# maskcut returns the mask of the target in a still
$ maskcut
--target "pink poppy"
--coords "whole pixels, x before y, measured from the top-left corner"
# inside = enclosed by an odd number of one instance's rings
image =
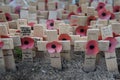
[[[111,15],[110,20],[115,19],[115,16],[112,12]]]
[[[30,22],[27,24],[33,28],[33,26],[37,23],[33,22]]]
[[[105,19],[109,20],[111,16],[111,15],[110,11],[108,11],[104,8],[102,9],[98,12],[99,19],[100,18],[101,19]]]
[[[120,10],[120,6],[114,6],[113,8],[113,12],[119,12]]]
[[[72,12],[68,14],[68,19],[70,19],[72,15],[77,15],[73,12]]]
[[[32,49],[34,46],[34,40],[32,38],[28,37],[23,37],[21,40],[22,45],[21,48],[24,49]]]
[[[82,11],[81,7],[78,7],[77,12],[79,13],[83,12]]]
[[[52,30],[50,29],[54,29],[54,20],[47,20],[47,29]]]
[[[16,14],[20,14],[20,12],[21,6],[16,6],[15,8],[15,12]]]
[[[78,28],[77,26],[75,33],[76,31],[76,35],[85,36],[86,36],[87,31],[88,27],[86,26],[79,26]]]
[[[108,37],[104,40],[109,40],[110,41],[109,46],[109,48],[107,52],[111,52],[110,53],[114,52],[117,44],[117,40],[113,37]]]
[[[90,23],[92,20],[96,20],[98,19],[94,16],[89,16],[87,19],[87,25],[90,25]]]
[[[96,9],[98,11],[104,8],[105,7],[105,3],[101,2],[99,2]]]
[[[60,53],[62,50],[62,44],[56,41],[51,42],[47,43],[46,47],[48,52],[51,53]]]
[[[59,34],[61,35],[57,38],[60,40],[70,40],[71,42],[71,37],[67,34]]]
[[[8,21],[12,21],[12,18],[10,14],[9,13],[5,13],[6,19]]]
[[[99,51],[98,42],[95,40],[91,40],[87,42],[86,47],[86,54],[89,55],[96,55]]]
[[[4,45],[4,42],[2,41],[0,41],[0,47],[1,49]]]

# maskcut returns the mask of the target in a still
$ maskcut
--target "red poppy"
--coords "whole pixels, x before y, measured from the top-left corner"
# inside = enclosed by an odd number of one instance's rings
[[[96,20],[98,19],[94,16],[89,16],[87,19],[87,25],[90,25],[90,23],[92,20]]]
[[[0,38],[11,38],[9,36],[5,35],[0,35]]]
[[[4,45],[4,42],[2,41],[0,41],[0,47],[1,49]]]
[[[113,37],[119,37],[120,35],[120,34],[115,34],[117,33],[113,32]]]
[[[9,13],[5,13],[6,19],[8,21],[12,21],[12,18],[10,14]]]
[[[100,35],[98,39],[98,40],[102,40],[102,36]]]
[[[117,40],[113,37],[108,37],[104,40],[109,40],[110,41],[109,46],[108,52],[112,53],[113,52],[114,52],[117,44]]]
[[[20,12],[21,6],[16,6],[15,8],[15,12],[16,14],[20,14]]]
[[[47,20],[47,29],[52,30],[50,29],[54,29],[54,20]]]
[[[96,9],[98,11],[104,8],[105,7],[105,3],[101,2],[99,2]]]
[[[99,51],[98,42],[95,40],[91,40],[87,42],[86,47],[86,54],[89,55],[96,55]]]
[[[101,20],[102,19],[108,19],[106,20],[110,19],[111,15],[110,11],[108,11],[104,8],[102,9],[98,12],[98,15]]]
[[[120,12],[120,6],[114,6],[113,8],[113,12]]]
[[[76,35],[85,36],[86,36],[87,31],[88,27],[86,26],[79,26],[78,28],[77,26],[75,33],[76,31]]]
[[[115,16],[112,12],[111,15],[110,20],[115,19]]]
[[[29,37],[23,37],[21,40],[22,45],[21,48],[24,49],[32,49],[34,46],[34,39],[33,39]]]
[[[67,34],[59,34],[61,35],[57,38],[60,40],[70,40],[71,42],[71,37]]]
[[[79,13],[83,12],[82,11],[81,7],[78,7],[77,12]]]
[[[47,43],[46,47],[48,52],[51,53],[60,53],[62,50],[62,44],[56,41],[51,42]]]
[[[28,25],[32,27],[34,26],[35,22],[29,22]]]
[[[72,12],[68,14],[68,19],[70,19],[72,15],[77,15],[73,12]]]
[[[16,30],[16,33],[20,33],[21,31],[20,30]]]

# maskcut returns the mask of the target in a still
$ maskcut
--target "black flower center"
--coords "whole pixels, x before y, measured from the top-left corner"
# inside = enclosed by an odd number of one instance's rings
[[[109,43],[109,47],[113,46],[111,45],[113,44]]]
[[[119,9],[117,9],[116,12],[119,12]]]
[[[57,46],[53,44],[51,47],[55,49],[56,47]]]
[[[89,23],[90,22],[94,19],[89,19]]]
[[[90,45],[90,49],[94,49],[95,48],[94,45]]]
[[[30,43],[28,41],[24,41],[24,44],[27,45]]]
[[[80,29],[80,32],[84,32],[84,29]]]
[[[98,7],[101,9],[104,7],[102,6]]]
[[[106,16],[106,13],[102,13],[102,16]]]
[[[50,26],[54,26],[54,23],[50,23]]]
[[[68,40],[65,38],[61,39],[64,40]]]
[[[9,20],[9,18],[10,17],[6,16],[6,19]]]

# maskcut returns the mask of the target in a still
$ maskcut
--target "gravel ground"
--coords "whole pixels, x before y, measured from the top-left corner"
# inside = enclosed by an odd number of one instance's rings
[[[11,72],[1,73],[0,78],[0,80],[115,80],[113,74],[108,72],[106,69],[106,67],[104,57],[102,54],[100,57],[100,61],[97,67],[96,71],[87,73],[82,70],[84,57],[83,53],[77,52],[76,53],[72,55],[72,60],[68,61],[67,61],[64,59],[62,59],[63,69],[61,70],[56,69],[51,67],[52,66],[48,66],[50,65],[50,61],[48,57],[48,55],[47,55],[43,58],[36,58],[34,61],[34,63],[24,63],[19,61],[19,63],[17,63],[17,69],[19,69],[15,72]],[[118,80],[120,80],[119,78]]]

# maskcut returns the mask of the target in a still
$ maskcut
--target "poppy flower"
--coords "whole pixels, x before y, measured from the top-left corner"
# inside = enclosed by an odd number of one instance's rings
[[[0,47],[1,49],[4,45],[4,42],[2,41],[0,41]]]
[[[98,11],[104,8],[105,7],[105,3],[101,2],[99,2],[96,9]]]
[[[75,33],[76,31],[76,35],[85,36],[86,36],[87,31],[88,27],[86,26],[79,26],[78,28],[77,26]]]
[[[115,19],[115,16],[112,12],[111,15],[110,20]]]
[[[70,19],[72,15],[77,15],[73,12],[72,12],[68,14],[68,19]]]
[[[102,19],[108,19],[106,20],[110,19],[111,15],[110,11],[108,11],[104,8],[102,9],[98,12],[98,15],[101,20]]]
[[[102,37],[101,34],[98,38],[98,40],[102,40]]]
[[[47,29],[52,30],[50,29],[54,29],[54,20],[47,20]]]
[[[9,13],[5,13],[6,20],[8,21],[12,21],[12,18],[10,14]]]
[[[87,25],[90,25],[90,23],[92,20],[96,20],[98,19],[94,16],[89,16],[87,19]]]
[[[16,6],[15,8],[15,12],[16,14],[20,14],[20,12],[21,6]]]
[[[107,52],[111,52],[110,53],[114,52],[117,44],[117,40],[113,37],[108,37],[104,40],[106,40],[110,41],[109,46],[109,48]]]
[[[61,35],[57,38],[60,40],[64,40],[62,41],[66,40],[70,40],[71,42],[71,37],[67,34],[59,34]]]
[[[82,11],[81,7],[78,7],[77,12],[79,13],[83,12]]]
[[[32,49],[34,46],[34,39],[33,39],[29,37],[23,37],[21,40],[22,45],[21,48],[24,49]]]
[[[32,30],[33,30],[33,26],[37,23],[33,22],[29,22],[28,25],[29,27],[30,25]]]
[[[51,42],[47,43],[46,47],[48,52],[51,53],[60,53],[62,50],[62,44],[56,41]]]
[[[120,34],[115,34],[117,33],[113,32],[113,37],[119,37],[120,35]]]
[[[96,55],[99,51],[98,42],[95,40],[91,40],[87,42],[86,47],[86,54],[91,55]]]
[[[113,8],[113,12],[119,12],[120,10],[120,6],[114,6]]]
[[[16,30],[16,33],[20,33],[21,31],[20,30]]]

